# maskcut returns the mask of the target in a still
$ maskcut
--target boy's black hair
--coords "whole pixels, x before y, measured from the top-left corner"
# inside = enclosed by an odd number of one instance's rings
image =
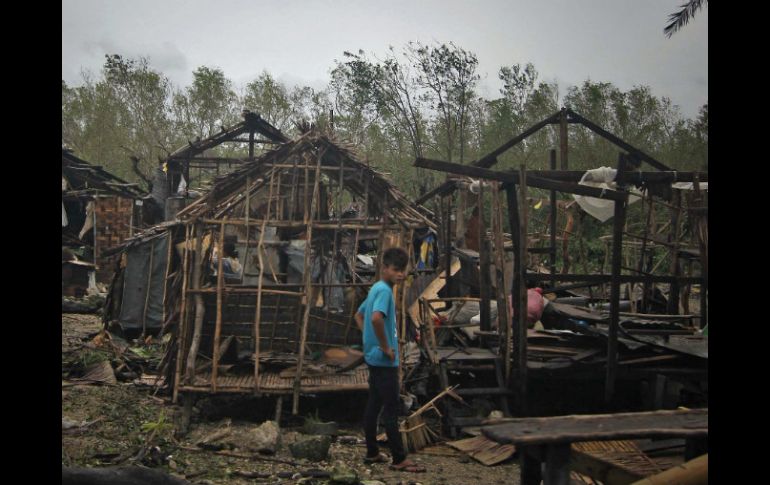
[[[393,247],[388,249],[384,252],[382,261],[383,265],[387,266],[391,266],[398,270],[402,270],[406,269],[408,262],[408,257],[407,253],[402,249],[397,247]]]

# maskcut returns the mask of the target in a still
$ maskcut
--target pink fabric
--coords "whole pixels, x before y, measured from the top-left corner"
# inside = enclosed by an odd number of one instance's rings
[[[528,324],[532,324],[540,320],[544,309],[544,303],[542,295],[542,288],[534,288],[532,289],[528,289],[527,294],[528,299],[527,310],[527,318]],[[509,314],[512,316],[511,323],[514,315],[512,305],[512,299],[510,295],[508,297],[508,306]]]

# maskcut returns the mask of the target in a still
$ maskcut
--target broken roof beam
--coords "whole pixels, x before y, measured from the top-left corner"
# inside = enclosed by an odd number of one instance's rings
[[[187,158],[199,154],[224,142],[233,141],[243,134],[251,132],[257,132],[274,142],[283,143],[289,140],[282,132],[263,119],[258,114],[247,111],[243,111],[244,121],[241,122],[228,129],[223,128],[221,132],[212,135],[205,139],[197,141],[179,149],[172,153],[168,158],[171,159]]]
[[[262,118],[259,114],[245,110],[243,113],[245,123],[251,131],[256,131],[274,142],[283,143],[289,141],[289,138],[284,135],[280,130]]]
[[[708,182],[708,174],[704,172],[652,171],[646,171],[644,172],[624,172],[620,178],[620,183],[632,184],[636,185],[647,184],[684,182],[692,182],[696,176],[700,182]],[[555,180],[570,182],[579,182],[585,174],[585,170],[528,170],[526,174],[540,177],[549,178]]]
[[[478,160],[470,163],[471,165],[484,168],[488,168],[497,163],[497,157],[547,125],[559,122],[561,111],[558,111],[550,116],[532,126],[517,136],[511,139],[496,149]]]
[[[617,146],[625,150],[653,166],[659,170],[666,171],[672,171],[672,169],[654,158],[609,132],[600,127],[589,120],[576,113],[567,107],[567,114],[572,117],[572,120],[577,121],[592,131],[596,133]]]
[[[421,205],[435,196],[438,195],[444,196],[452,191],[456,188],[456,180],[448,180],[433,189],[419,197],[413,202],[417,205]]]
[[[201,153],[222,143],[238,136],[248,131],[245,122],[241,122],[230,129],[207,138],[190,144],[175,151],[167,158],[171,159],[185,159]]]
[[[501,172],[479,167],[458,164],[437,160],[419,158],[415,161],[414,166],[478,178],[493,180],[505,183],[519,184],[519,174],[515,172]],[[541,177],[527,175],[527,186],[548,190],[554,190],[566,193],[620,201],[625,200],[626,194],[614,190],[602,189],[549,179]]]

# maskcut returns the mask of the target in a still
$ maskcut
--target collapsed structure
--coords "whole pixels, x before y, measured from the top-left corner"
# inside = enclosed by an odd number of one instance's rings
[[[566,379],[604,380],[604,405],[617,405],[616,382],[620,379],[647,382],[648,407],[660,408],[667,379],[707,401],[707,337],[699,331],[707,326],[708,251],[707,222],[707,173],[676,171],[566,107],[546,118],[468,166],[420,157],[413,165],[461,176],[447,181],[416,201],[420,203],[441,195],[444,267],[451,267],[456,256],[461,266],[448,275],[446,299],[432,295],[420,301],[431,333],[450,333],[440,327],[473,327],[474,323],[452,321],[452,307],[471,294],[479,309],[477,342],[471,343],[453,328],[454,338],[445,339],[443,345],[460,345],[473,355],[486,347],[503,359],[507,384],[515,398],[519,415],[527,415],[528,382],[533,378],[562,382]],[[598,273],[569,273],[569,260],[564,256],[560,272],[556,264],[560,241],[565,249],[572,231],[571,219],[560,235],[557,226],[557,209],[569,206],[557,198],[557,192],[572,194],[581,208],[599,214],[600,221],[612,217],[612,234],[603,239],[607,244],[605,268]],[[501,154],[548,125],[559,125],[562,170],[556,170],[556,150],[551,150],[551,170],[490,170]],[[569,124],[580,124],[621,149],[617,166],[590,173],[567,169],[567,129]],[[484,210],[477,211],[476,222],[478,252],[452,247],[452,220],[463,221],[465,207],[461,204],[453,218],[451,196],[458,190],[467,191],[470,183],[479,207],[491,206],[490,225],[484,222]],[[540,287],[548,299],[540,320],[544,330],[535,331],[527,320],[528,287]],[[645,224],[633,232],[624,225],[632,187],[643,205]],[[545,204],[551,208],[544,228],[530,222],[529,213]],[[657,206],[672,215],[667,224],[657,224],[651,216]],[[698,314],[691,314],[688,299],[698,288],[701,305]],[[505,218],[512,233],[510,244],[506,244],[502,229]],[[439,344],[433,351],[440,366],[443,351]],[[544,197],[529,197],[529,191],[547,190]],[[452,359],[471,360],[471,356],[452,352]],[[504,190],[507,201],[507,218],[500,199]],[[511,325],[496,325],[492,310],[496,310],[499,322],[508,321]],[[656,171],[641,171],[641,163],[650,164]],[[539,262],[540,256],[547,257],[547,266]],[[510,280],[503,268],[512,268]],[[485,186],[491,203],[485,202]],[[510,252],[513,264],[505,263]],[[682,238],[686,229],[690,241]],[[451,317],[442,323],[440,315]],[[436,338],[426,339],[435,346]],[[505,304],[509,294],[512,306]]]
[[[217,179],[210,191],[174,214],[173,219],[146,230],[123,246],[125,256],[112,287],[105,319],[127,330],[172,334],[164,362],[164,380],[189,411],[193,396],[203,393],[237,393],[293,397],[294,413],[301,393],[366,390],[366,368],[356,347],[361,338],[352,316],[378,274],[378,255],[394,244],[408,249],[410,279],[396,289],[403,391],[425,398],[450,387],[459,396],[488,402],[508,416],[508,399],[513,396],[517,415],[530,414],[530,382],[603,382],[604,406],[617,408],[617,381],[643,383],[647,409],[663,408],[666,389],[689,393],[707,403],[707,337],[698,330],[707,327],[707,173],[677,172],[571,110],[562,109],[468,166],[420,158],[414,165],[457,175],[413,203],[344,144],[312,130],[259,156],[236,159],[201,157],[199,149],[227,141],[246,142],[231,130],[193,145],[186,161],[236,164],[240,168]],[[572,272],[566,248],[573,233],[570,216],[578,206],[606,221],[612,215],[613,234],[601,238],[606,244],[606,261],[598,273]],[[551,170],[493,171],[498,156],[549,124],[561,126],[562,170],[556,170],[556,150],[551,150]],[[581,124],[622,149],[617,167],[588,172],[567,169],[566,132],[568,124]],[[483,424],[488,414],[457,400],[444,403],[443,420],[451,436],[468,426]],[[640,228],[625,227],[629,197],[637,197],[646,223]],[[526,309],[533,296],[527,287],[539,287],[546,298],[534,320]],[[464,204],[456,205],[452,195],[463,193],[465,199],[476,200],[477,210],[467,221]],[[542,206],[550,208],[545,225],[527,215]],[[435,195],[442,196],[436,215],[421,205]],[[667,224],[656,224],[655,207],[672,215]],[[700,293],[698,315],[688,306],[693,293]],[[583,201],[558,200],[557,192],[583,197]],[[559,210],[567,221],[563,231],[558,229]],[[562,267],[557,267],[559,245],[563,248]],[[641,171],[642,162],[652,165],[656,171]],[[459,244],[454,232],[463,232],[465,241]],[[183,164],[174,173],[186,174]]]
[[[127,182],[99,167],[79,158],[66,148],[62,148],[62,246],[64,250],[62,261],[62,279],[63,295],[82,297],[89,284],[89,273],[93,273],[94,277],[91,286],[97,282],[108,283],[112,274],[113,262],[112,257],[106,250],[121,243],[133,235],[134,229],[141,219],[141,206],[136,204],[145,195],[136,184]]]

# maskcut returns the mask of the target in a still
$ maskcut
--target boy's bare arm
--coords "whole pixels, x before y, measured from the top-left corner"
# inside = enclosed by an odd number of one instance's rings
[[[385,322],[383,313],[375,311],[372,315],[372,326],[381,348],[384,354],[388,356],[390,360],[394,360],[395,357],[393,349],[390,348],[385,334]]]
[[[364,315],[357,311],[354,316],[354,319],[360,331],[363,331],[363,321]]]

